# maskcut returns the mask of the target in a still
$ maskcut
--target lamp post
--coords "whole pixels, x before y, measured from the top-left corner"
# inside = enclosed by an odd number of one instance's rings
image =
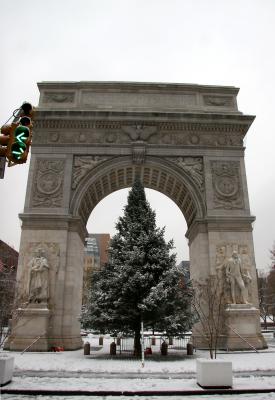
[[[141,322],[141,365],[143,369],[145,361],[144,356],[144,328],[143,319]]]

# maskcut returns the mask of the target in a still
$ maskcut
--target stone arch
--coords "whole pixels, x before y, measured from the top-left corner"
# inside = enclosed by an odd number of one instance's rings
[[[153,157],[146,158],[146,163],[139,165],[133,164],[130,157],[116,157],[102,163],[91,170],[81,181],[77,187],[73,195],[71,205],[71,213],[75,216],[80,216],[85,227],[89,216],[96,205],[106,196],[117,190],[132,186],[136,176],[139,176],[145,187],[153,189],[164,194],[177,204],[184,216],[189,227],[196,218],[202,218],[205,214],[205,202],[203,194],[187,172],[183,170],[171,161]]]
[[[95,205],[107,195],[117,190],[131,186],[136,175],[140,175],[145,187],[154,189],[164,194],[174,201],[182,211],[188,226],[187,237],[189,241],[191,278],[201,282],[211,276],[224,276],[224,263],[229,261],[233,252],[238,252],[247,271],[249,298],[250,304],[229,304],[227,319],[237,332],[258,349],[265,345],[260,330],[256,271],[252,233],[252,223],[255,219],[250,214],[244,159],[243,139],[255,117],[243,114],[238,110],[237,99],[238,88],[200,85],[115,82],[44,82],[38,84],[40,92],[39,106],[36,112],[31,159],[24,211],[21,215],[22,227],[18,267],[18,297],[28,293],[29,266],[36,248],[42,248],[49,266],[50,299],[44,304],[29,303],[20,320],[14,323],[8,345],[11,350],[22,350],[31,345],[31,350],[47,350],[52,346],[62,346],[67,350],[81,347],[79,315],[80,311],[83,268],[83,254],[87,220]],[[224,328],[223,334],[225,346],[232,349],[241,349],[246,347],[240,337]],[[204,337],[199,332],[195,335],[196,345],[204,343]]]

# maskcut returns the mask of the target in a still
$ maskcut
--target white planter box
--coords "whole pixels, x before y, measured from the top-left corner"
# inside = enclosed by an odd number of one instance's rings
[[[8,383],[12,380],[12,378],[14,367],[14,357],[12,357],[8,355],[0,355],[0,386],[2,386]]]
[[[233,383],[232,372],[232,362],[228,361],[221,360],[215,359],[197,359],[197,382],[201,387],[206,388],[231,388]]]

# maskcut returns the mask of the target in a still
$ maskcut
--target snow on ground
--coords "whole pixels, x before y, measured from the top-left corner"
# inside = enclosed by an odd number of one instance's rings
[[[83,341],[90,341],[92,350],[90,356],[83,356],[83,349],[75,351],[39,353],[25,352],[24,354],[13,352],[15,359],[15,371],[24,371],[28,370],[37,371],[60,371],[106,373],[159,373],[163,374],[176,373],[195,373],[196,369],[196,358],[209,358],[208,351],[196,351],[193,356],[187,356],[185,351],[170,350],[168,357],[159,356],[159,346],[152,346],[153,352],[153,356],[146,357],[144,369],[142,368],[140,360],[132,358],[124,358],[118,354],[117,358],[108,356],[110,345],[112,338],[104,339],[104,347],[98,347],[98,338],[91,336]],[[275,347],[269,347],[269,349],[260,351],[259,353],[252,352],[247,352],[219,353],[217,358],[232,361],[233,371],[264,371],[275,370]]]
[[[159,354],[159,346],[153,346],[153,355],[146,358],[144,368],[142,368],[140,360],[121,355],[114,357],[109,357],[109,350],[112,339],[105,338],[103,347],[99,346],[97,337],[90,336],[83,341],[90,341],[92,350],[90,356],[84,356],[83,349],[75,351],[40,353],[27,352],[23,354],[15,352],[10,353],[15,357],[15,371],[13,381],[4,388],[17,389],[37,389],[90,390],[96,391],[111,390],[123,391],[156,390],[203,390],[197,386],[195,377],[196,365],[196,359],[202,357],[210,358],[207,351],[196,351],[193,356],[187,356],[185,351],[169,350],[169,355],[165,357]],[[275,342],[271,340],[269,349],[260,351],[259,353],[251,352],[219,353],[217,358],[232,361],[234,375],[233,382],[233,389],[244,389],[275,388]],[[83,400],[89,398],[85,396],[34,396],[2,395],[1,400],[34,399],[44,400],[65,399]],[[267,393],[261,394],[254,394],[230,395],[230,400],[238,399],[263,400],[275,400],[275,393]],[[202,396],[192,395],[192,399],[223,399],[229,397],[220,395]],[[164,400],[159,396],[142,396],[142,400]],[[120,397],[106,396],[104,400],[126,400],[130,397]],[[179,400],[179,396],[170,396],[169,399]],[[103,400],[103,397],[93,396],[94,400]]]

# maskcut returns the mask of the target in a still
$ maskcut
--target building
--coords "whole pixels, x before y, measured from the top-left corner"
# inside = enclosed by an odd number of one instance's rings
[[[85,241],[86,241],[85,248],[84,260],[83,283],[83,305],[86,301],[87,295],[88,288],[89,290],[90,280],[91,274],[95,271],[99,271],[103,269],[105,265],[108,261],[108,247],[110,239],[110,233],[103,233],[101,234],[89,234]]]
[[[0,339],[3,332],[4,327],[8,326],[8,321],[11,317],[13,304],[14,300],[15,288],[16,275],[18,259],[18,252],[7,244],[4,241],[0,240]]]
[[[19,255],[17,251],[11,247],[6,243],[4,241],[0,240],[0,270],[1,272],[4,266],[11,268],[14,268],[15,272],[16,272],[18,260],[18,255]]]
[[[178,266],[178,267],[182,273],[184,278],[184,282],[186,283],[190,281],[190,261],[181,261]]]

